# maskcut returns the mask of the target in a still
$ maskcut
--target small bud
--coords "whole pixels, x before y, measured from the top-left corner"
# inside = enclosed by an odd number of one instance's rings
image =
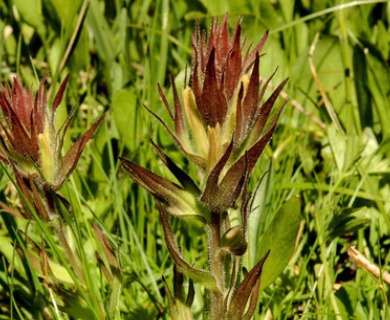
[[[221,241],[221,246],[227,251],[236,255],[242,255],[246,252],[247,248],[247,244],[242,226],[234,226],[226,231],[223,235]]]

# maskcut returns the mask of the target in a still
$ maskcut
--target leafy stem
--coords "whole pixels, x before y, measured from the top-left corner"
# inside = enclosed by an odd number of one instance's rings
[[[211,219],[208,232],[209,259],[210,267],[210,272],[214,277],[216,282],[217,290],[211,292],[211,305],[210,307],[211,311],[212,319],[222,319],[224,312],[224,294],[225,288],[223,268],[223,256],[221,250],[221,214],[217,212],[211,212]]]

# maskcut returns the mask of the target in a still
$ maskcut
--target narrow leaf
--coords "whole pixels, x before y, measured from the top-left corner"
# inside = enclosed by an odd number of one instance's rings
[[[241,34],[241,18],[237,23],[234,31],[232,43],[232,48],[228,55],[227,62],[226,70],[225,87],[226,92],[228,101],[231,99],[238,84],[240,80],[242,68],[242,47],[240,42]]]
[[[26,218],[21,212],[9,206],[1,201],[0,202],[0,207],[3,209],[2,212],[5,212],[19,218]]]
[[[249,174],[253,169],[256,163],[263,151],[265,147],[269,142],[273,134],[276,127],[277,122],[281,113],[283,109],[284,104],[278,111],[268,129],[268,130],[261,139],[256,142],[247,152],[247,158],[248,164],[247,173]],[[243,155],[238,161],[245,161],[245,159]]]
[[[194,154],[187,150],[180,140],[178,138],[172,131],[164,121],[155,113],[151,110],[145,106],[146,109],[162,124],[168,133],[173,139],[176,143],[185,156],[199,166],[203,168],[207,165],[205,159]]]
[[[244,71],[245,73],[249,71],[253,64],[255,60],[256,56],[256,54],[260,52],[264,46],[268,38],[269,34],[269,30],[267,30],[258,44],[249,55],[249,49],[244,59],[245,63],[244,67]]]
[[[371,92],[368,85],[369,82],[367,69],[367,62],[364,51],[360,44],[356,44],[353,49],[353,59],[354,81],[359,112],[360,116],[359,116],[361,128],[362,129],[373,126],[373,113]]]
[[[161,203],[157,201],[157,205],[159,210],[163,228],[165,242],[170,253],[179,271],[190,278],[197,282],[202,284],[206,288],[212,291],[218,290],[216,284],[214,277],[209,272],[205,270],[192,267],[184,260],[175,242],[173,233],[166,212]]]
[[[221,196],[219,201],[221,206],[225,206],[226,209],[232,206],[239,196],[246,181],[248,176],[248,166],[247,153],[245,153],[243,157],[243,161],[238,162],[230,168],[223,178],[219,186],[219,191]]]
[[[278,86],[267,100],[259,110],[258,114],[255,115],[255,119],[256,123],[254,127],[254,131],[253,135],[256,136],[262,135],[261,134],[266,124],[273,106],[274,106],[276,100],[280,93],[281,92],[288,81],[288,77]],[[285,100],[284,105],[286,102]]]
[[[175,118],[171,109],[164,93],[159,83],[158,85],[158,89],[160,97],[169,114],[172,120],[173,119]]]
[[[246,137],[248,133],[252,128],[255,120],[255,114],[259,107],[259,93],[260,87],[259,64],[259,56],[256,52],[254,64],[251,76],[247,88],[246,95],[242,103],[243,107],[242,114],[243,121],[245,124],[243,135]]]
[[[202,219],[207,219],[207,211],[199,205],[195,196],[178,185],[147,170],[127,160],[120,158],[123,167],[129,174],[132,178],[149,192],[157,199],[167,205],[171,214],[179,216],[197,216]]]
[[[32,205],[34,205],[39,216],[42,220],[46,221],[50,220],[49,219],[50,212],[47,209],[48,205],[46,204],[45,206],[45,200],[41,194],[44,192],[39,192],[31,176],[29,176],[29,187],[30,187],[33,194],[33,201]]]
[[[189,175],[175,164],[156,144],[151,140],[151,143],[153,147],[157,153],[159,157],[163,162],[166,166],[173,174],[178,180],[180,182],[184,189],[194,194],[195,195],[199,195],[200,191],[196,184],[194,182]]]
[[[245,277],[244,279],[237,289],[233,296],[229,307],[228,314],[228,318],[234,320],[239,320],[243,317],[250,295],[254,294],[257,298],[259,287],[260,286],[255,284],[260,280],[260,277],[262,272],[263,266],[268,257],[270,252],[268,251],[264,256],[252,269]]]
[[[182,105],[178,94],[174,79],[171,79],[172,85],[174,104],[175,114],[174,118],[175,128],[176,135],[181,139],[186,139],[186,128],[183,111]]]
[[[95,234],[101,245],[106,257],[109,264],[112,269],[113,272],[118,272],[119,270],[119,263],[116,255],[111,245],[108,240],[104,235],[102,231],[96,224],[92,224]]]
[[[65,178],[69,176],[75,168],[80,157],[87,143],[92,137],[103,120],[105,116],[102,116],[95,124],[82,135],[65,155],[63,158],[63,164],[62,171],[61,180],[57,182],[58,186],[62,184]]]
[[[62,100],[65,90],[66,87],[70,77],[70,73],[69,72],[61,84],[59,89],[58,92],[57,92],[52,104],[52,114],[53,116]]]

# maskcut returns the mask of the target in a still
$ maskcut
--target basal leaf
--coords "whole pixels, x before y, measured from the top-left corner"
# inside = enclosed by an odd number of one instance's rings
[[[294,197],[287,202],[286,202],[275,216],[266,230],[258,242],[257,260],[261,259],[269,249],[270,253],[267,260],[264,265],[261,280],[261,289],[265,288],[275,280],[283,271],[287,265],[295,249],[295,243],[301,219],[300,214],[300,200],[296,197]]]

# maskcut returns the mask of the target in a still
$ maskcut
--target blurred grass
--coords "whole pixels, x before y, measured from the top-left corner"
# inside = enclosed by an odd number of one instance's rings
[[[73,106],[78,105],[78,114],[68,138],[69,142],[106,111],[106,119],[94,141],[88,147],[77,170],[62,191],[74,208],[75,230],[68,230],[73,236],[89,284],[87,288],[79,287],[75,296],[71,285],[62,283],[60,292],[50,292],[27,259],[17,269],[11,268],[18,256],[12,246],[19,245],[25,253],[29,250],[22,232],[46,247],[47,253],[54,262],[67,268],[66,259],[56,238],[38,224],[30,224],[2,213],[0,223],[0,319],[43,318],[65,318],[73,313],[83,318],[99,318],[109,296],[100,271],[93,257],[98,249],[90,223],[97,224],[117,247],[123,274],[119,307],[122,319],[145,319],[168,318],[162,277],[172,281],[172,262],[164,245],[159,219],[154,203],[144,190],[135,185],[119,168],[118,156],[124,156],[158,173],[165,170],[148,143],[150,133],[176,160],[181,161],[173,143],[143,107],[145,105],[164,118],[166,113],[159,99],[157,88],[158,82],[169,91],[171,76],[183,83],[185,64],[190,63],[191,37],[195,19],[199,19],[201,27],[208,28],[212,17],[229,11],[231,27],[240,16],[243,30],[248,36],[247,43],[257,41],[268,28],[271,35],[262,58],[261,73],[265,79],[278,67],[273,84],[289,76],[288,95],[303,108],[305,114],[290,104],[285,110],[272,143],[258,165],[251,183],[252,191],[268,167],[270,171],[262,198],[258,229],[263,231],[289,195],[299,193],[302,201],[302,235],[288,267],[275,283],[264,290],[260,298],[259,319],[271,314],[274,319],[315,318],[333,318],[337,312],[345,319],[390,319],[388,303],[389,291],[387,286],[354,263],[345,253],[349,245],[356,245],[370,260],[389,272],[390,195],[389,180],[390,130],[390,1],[287,1],[137,1],[115,0],[65,1],[61,0],[35,1],[28,6],[21,0],[0,1],[0,81],[8,81],[16,73],[27,85],[37,87],[37,79],[50,72],[54,87],[69,71],[71,79],[61,111],[63,119]],[[188,260],[200,265],[205,264],[204,240],[198,227],[177,222],[178,238]],[[0,201],[15,202],[16,196],[2,168]],[[78,311],[61,301],[73,302],[77,299]],[[314,116],[323,123],[323,128],[313,121]],[[195,168],[185,168],[195,177]],[[312,58],[315,74],[308,63]],[[194,308],[201,308],[201,301]]]

